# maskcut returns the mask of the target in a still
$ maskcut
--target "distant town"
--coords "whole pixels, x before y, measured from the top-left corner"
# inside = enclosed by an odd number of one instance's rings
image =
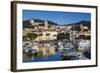
[[[23,62],[33,62],[50,61],[55,61],[72,60],[84,60],[91,59],[91,23],[92,22],[83,20],[78,22],[67,24],[62,24],[64,25],[58,24],[56,23],[48,20],[36,19],[29,19],[31,20],[27,20],[23,21],[23,37],[22,35],[23,39]]]

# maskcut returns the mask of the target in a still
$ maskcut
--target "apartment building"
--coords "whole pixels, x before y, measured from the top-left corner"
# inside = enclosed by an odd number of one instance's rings
[[[54,25],[50,24],[51,23],[47,21],[37,20],[38,21],[34,20],[29,20],[29,23],[31,24],[28,24],[33,26],[33,28],[24,28],[23,30],[23,34],[24,36],[28,34],[26,33],[35,33],[39,36],[35,39],[35,41],[48,40],[56,40],[57,38],[57,33],[58,35],[57,31],[53,30],[55,29]],[[53,22],[52,21],[52,23],[53,23]]]

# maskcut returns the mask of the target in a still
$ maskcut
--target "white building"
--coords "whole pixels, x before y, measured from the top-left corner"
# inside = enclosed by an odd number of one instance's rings
[[[58,33],[54,31],[44,31],[42,32],[37,32],[38,36],[35,40],[37,41],[46,40],[56,40],[57,39],[57,35]]]

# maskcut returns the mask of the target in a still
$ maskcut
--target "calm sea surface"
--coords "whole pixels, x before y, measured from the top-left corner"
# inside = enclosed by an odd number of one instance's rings
[[[61,55],[58,53],[55,54],[50,56],[44,57],[32,57],[24,56],[23,58],[23,62],[36,62],[49,61],[58,61],[62,60]]]

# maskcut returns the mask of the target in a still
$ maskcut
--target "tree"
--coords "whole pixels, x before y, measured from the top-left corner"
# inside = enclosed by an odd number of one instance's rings
[[[58,40],[69,39],[70,38],[70,34],[67,32],[65,33],[59,33],[57,37]]]
[[[39,36],[35,33],[27,33],[27,37],[32,41],[34,40]]]

